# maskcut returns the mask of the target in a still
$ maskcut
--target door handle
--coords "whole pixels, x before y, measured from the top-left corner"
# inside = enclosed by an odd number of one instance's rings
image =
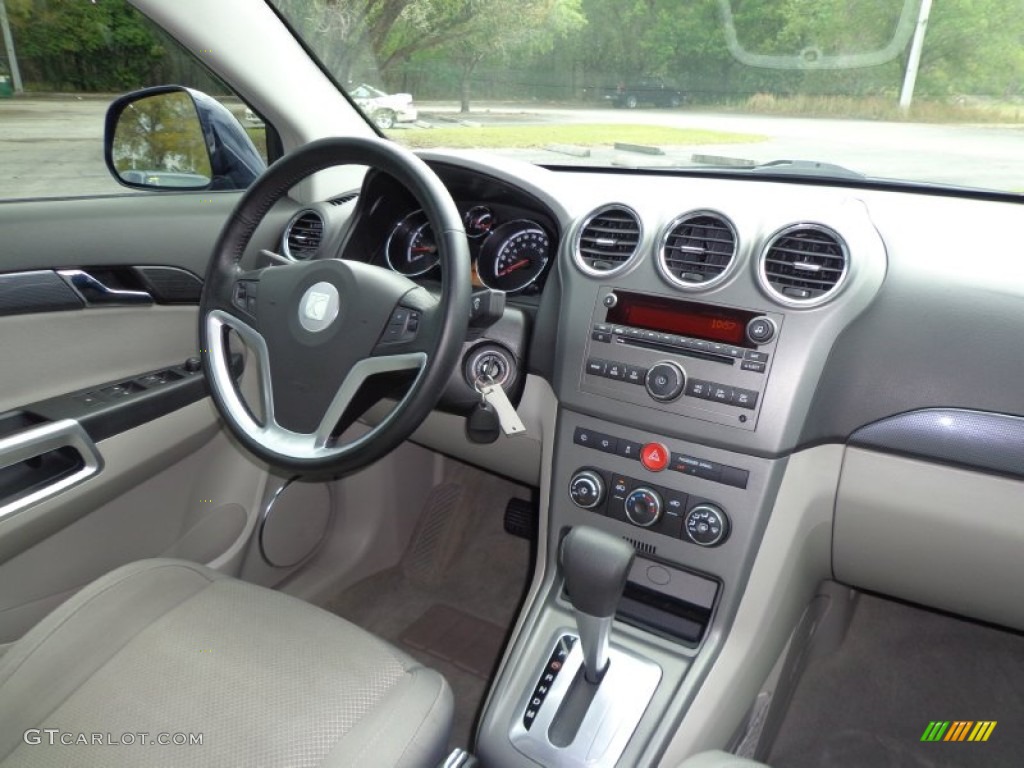
[[[110,287],[88,272],[77,269],[59,270],[58,273],[82,298],[88,305],[147,305],[153,303],[153,297],[146,291],[129,290]]]

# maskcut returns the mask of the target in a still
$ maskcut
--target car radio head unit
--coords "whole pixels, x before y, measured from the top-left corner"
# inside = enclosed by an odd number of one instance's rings
[[[747,348],[756,349],[757,345],[746,338],[747,325],[760,314],[754,312],[631,292],[616,291],[613,295],[615,299],[613,306],[608,307],[605,319],[606,323],[683,336]]]

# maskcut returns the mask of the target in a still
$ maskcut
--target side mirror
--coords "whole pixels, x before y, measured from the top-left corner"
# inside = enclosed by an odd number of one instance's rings
[[[105,127],[104,154],[108,169],[119,182],[132,188],[190,190],[234,190],[247,188],[265,169],[266,164],[244,129],[228,109],[207,94],[179,86],[160,86],[132,92],[116,99],[108,108]]]

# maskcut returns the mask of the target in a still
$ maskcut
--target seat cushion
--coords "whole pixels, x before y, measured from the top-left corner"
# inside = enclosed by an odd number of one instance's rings
[[[291,597],[227,577],[194,563],[167,559],[142,561],[120,568],[93,582],[39,623],[0,658],[0,766],[185,766],[306,767],[435,765],[444,754],[451,722],[453,697],[444,679],[384,642],[340,618]],[[198,735],[202,744],[150,743],[182,740]]]

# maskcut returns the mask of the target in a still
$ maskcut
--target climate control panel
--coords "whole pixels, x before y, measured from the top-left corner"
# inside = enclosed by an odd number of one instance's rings
[[[713,501],[646,481],[594,467],[582,467],[572,474],[568,490],[570,499],[576,506],[650,531],[705,547],[713,547],[722,544],[728,537],[730,525],[728,516],[722,507]]]

